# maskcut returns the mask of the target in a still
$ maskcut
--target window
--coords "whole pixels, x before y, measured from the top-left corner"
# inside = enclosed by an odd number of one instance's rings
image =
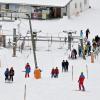
[[[75,3],[75,8],[77,8],[77,3]]]
[[[5,9],[9,9],[9,4],[6,4],[6,5]]]
[[[84,5],[86,5],[87,4],[87,0],[84,0]]]

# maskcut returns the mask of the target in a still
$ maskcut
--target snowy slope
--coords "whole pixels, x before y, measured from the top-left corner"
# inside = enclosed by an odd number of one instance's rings
[[[64,43],[64,48],[60,49],[57,48],[61,45],[53,43],[50,48],[51,51],[45,51],[49,48],[47,47],[48,43],[39,43],[37,47],[38,51],[36,52],[37,56],[38,66],[41,68],[42,72],[42,79],[38,80],[35,80],[33,76],[34,64],[33,55],[31,50],[31,52],[26,50],[21,54],[18,50],[17,53],[17,57],[13,58],[12,55],[12,50],[3,48],[0,48],[0,59],[1,63],[0,74],[0,100],[20,100],[20,99],[24,100],[24,85],[26,84],[27,88],[26,91],[27,95],[26,100],[68,100],[66,99],[73,100],[90,100],[88,99],[95,100],[99,100],[100,98],[99,92],[100,88],[99,86],[100,82],[100,77],[99,73],[100,67],[100,54],[98,58],[99,59],[95,59],[95,63],[91,64],[89,56],[86,61],[79,58],[76,60],[69,60],[70,65],[69,68],[69,72],[67,73],[62,73],[61,70],[61,61],[64,59],[68,59],[67,56],[67,47]],[[89,39],[92,39],[96,34],[100,35],[99,24],[100,24],[99,20],[100,16],[100,6],[99,8],[100,1],[94,0],[90,0],[92,8],[85,12],[79,15],[77,18],[73,16],[69,21],[66,16],[62,19],[53,21],[55,20],[40,21],[36,20],[32,21],[33,30],[42,30],[42,33],[39,33],[39,35],[54,35],[58,36],[58,32],[61,36],[65,34],[61,32],[64,30],[77,30],[77,35],[79,35],[79,30],[83,29],[84,33],[86,29],[89,28],[91,32],[90,36],[89,34]],[[5,83],[4,80],[4,72],[6,67],[9,67],[13,66],[15,70],[15,72],[14,83]],[[85,82],[86,92],[82,92],[76,91],[78,88],[78,84],[77,82],[80,72],[83,71],[85,75],[86,79]],[[1,25],[3,25],[3,29],[5,34],[12,34],[12,30],[13,28],[17,28],[19,21],[17,21],[12,23],[0,22]],[[60,74],[58,79],[51,79],[50,76],[50,72],[52,67],[56,67],[57,65],[60,70]],[[25,80],[24,75],[24,67],[27,62],[29,62],[32,68],[30,78]],[[26,33],[29,29],[29,26],[28,21],[23,20],[22,19],[20,32],[24,35],[26,35]],[[72,82],[72,80],[72,65],[74,68],[74,77]],[[87,77],[86,64],[87,64],[89,72],[88,75],[88,79]],[[74,43],[75,47],[77,46]]]

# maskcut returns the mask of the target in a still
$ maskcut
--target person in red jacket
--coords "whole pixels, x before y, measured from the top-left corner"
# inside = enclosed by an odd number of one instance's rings
[[[57,66],[55,69],[55,72],[54,77],[57,78],[58,78],[59,70]]]
[[[79,90],[81,90],[81,87],[83,91],[85,91],[84,82],[85,77],[83,73],[82,71],[79,77],[78,84],[79,82]]]
[[[53,68],[52,67],[51,74],[51,78],[53,78],[55,73],[55,69]]]

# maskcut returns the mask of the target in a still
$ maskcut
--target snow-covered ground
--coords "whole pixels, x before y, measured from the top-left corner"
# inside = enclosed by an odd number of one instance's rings
[[[68,59],[67,56],[67,47],[64,43],[64,47],[62,49],[58,49],[58,47],[62,44],[52,43],[49,53],[48,51],[45,51],[49,48],[47,47],[48,43],[44,43],[40,42],[42,43],[38,43],[36,54],[37,54],[37,58],[38,66],[41,68],[42,72],[42,78],[38,80],[34,79],[33,73],[34,69],[34,62],[33,55],[32,51],[25,50],[22,54],[18,51],[17,52],[17,57],[12,57],[12,50],[10,49],[0,48],[0,60],[1,64],[0,73],[0,100],[20,100],[20,99],[24,100],[24,87],[26,83],[26,91],[27,97],[26,95],[26,100],[68,100],[66,99],[73,100],[89,100],[87,99],[95,100],[93,99],[99,100],[100,98],[99,92],[100,88],[99,83],[100,85],[100,77],[99,73],[100,67],[100,54],[98,58],[94,60],[96,61],[92,64],[89,57],[88,56],[86,60],[79,58],[76,60],[68,60],[70,65],[69,66],[69,72],[67,73],[62,73],[61,70],[61,63],[63,59]],[[100,6],[100,1],[94,0],[90,0],[90,4],[92,8],[82,13],[77,17],[72,17],[69,21],[66,16],[62,19],[42,21],[34,20],[32,22],[32,29],[37,31],[41,30],[42,32],[37,34],[40,35],[53,35],[58,36],[58,32],[61,36],[65,34],[61,32],[64,30],[76,30],[78,36],[81,29],[85,32],[85,30],[89,27],[91,34],[89,34],[89,39],[92,39],[96,34],[100,35],[100,30],[99,26],[100,22],[99,23],[100,13],[100,9],[99,4]],[[17,22],[0,22],[4,31],[5,34],[12,34],[13,32],[13,28],[18,28],[18,23],[19,25],[20,21],[15,21]],[[12,83],[5,83],[4,78],[4,72],[7,66],[8,68],[12,67],[13,66],[15,70],[14,82]],[[81,92],[75,90],[78,90],[78,79],[81,72],[84,72],[86,78],[85,83],[86,92]],[[26,34],[29,29],[29,25],[28,21],[24,20],[21,20],[20,28],[20,32],[22,35],[26,35]],[[31,66],[32,70],[31,71],[30,78],[25,80],[24,75],[24,69],[25,65],[28,61],[29,62]],[[51,79],[50,74],[52,67],[56,67],[57,66],[60,70],[59,79]],[[72,80],[72,65],[74,67],[74,71],[73,76],[74,74],[73,81]],[[87,73],[86,64],[88,67],[88,79],[87,77]],[[76,48],[76,44],[72,44],[75,46]]]

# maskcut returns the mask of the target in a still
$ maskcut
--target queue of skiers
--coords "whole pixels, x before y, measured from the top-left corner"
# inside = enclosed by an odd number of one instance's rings
[[[88,29],[87,28],[85,32],[85,36],[83,39],[84,32],[83,34],[83,30],[80,31],[80,43],[78,45],[78,50],[74,48],[71,50],[70,51],[69,58],[73,59],[77,59],[77,53],[79,57],[83,57],[83,59],[86,59],[86,56],[91,56],[91,52],[92,52],[96,55],[98,55],[98,52],[100,52],[100,37],[98,35],[96,36],[95,37],[92,41],[92,44],[88,38],[89,36],[88,35],[90,34],[90,30]]]
[[[83,38],[83,34],[84,36],[83,30],[80,31],[80,41],[81,39],[84,40],[83,43],[84,43],[82,47],[82,44],[80,42],[78,45],[78,54],[77,52],[77,51],[74,47],[71,51],[71,53],[69,57],[69,58],[73,59],[77,59],[77,53],[79,56],[79,57],[83,57],[84,60],[85,58],[85,56],[88,55],[89,56],[91,52],[91,44],[88,38],[89,33],[90,35],[90,30],[88,29],[87,28],[85,34],[86,34],[84,39]]]

